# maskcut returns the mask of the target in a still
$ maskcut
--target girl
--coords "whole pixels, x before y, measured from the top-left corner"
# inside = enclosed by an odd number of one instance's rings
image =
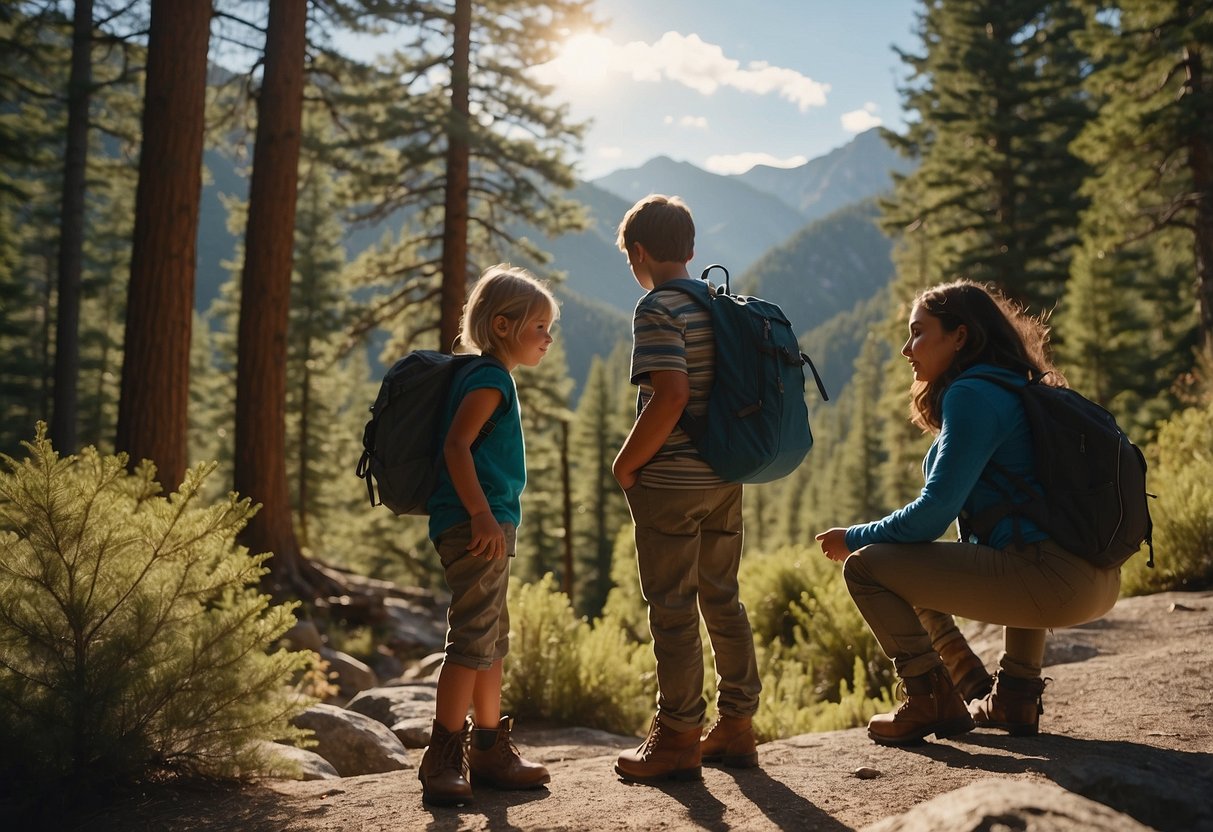
[[[536,366],[554,339],[550,330],[559,313],[556,302],[549,289],[523,269],[499,265],[487,269],[470,292],[461,321],[460,343],[492,359],[462,370],[455,376],[444,420],[443,465],[435,492],[429,501],[429,534],[439,554],[451,595],[445,656],[438,683],[432,737],[418,769],[425,803],[456,806],[472,799],[471,783],[505,789],[537,788],[551,780],[545,767],[522,759],[510,739],[512,719],[500,713],[502,662],[508,648],[509,617],[506,602],[509,557],[514,555],[516,529],[520,521],[520,496],[526,481],[523,436],[516,388],[510,372],[519,365]],[[470,704],[474,722],[466,722]]]
[[[941,738],[969,731],[976,725],[1027,735],[1037,733],[1044,682],[1040,676],[1047,628],[1076,625],[1099,618],[1113,606],[1120,590],[1119,568],[1101,569],[1057,546],[1040,528],[1024,518],[1003,517],[984,538],[934,543],[958,517],[974,516],[1002,499],[991,481],[1004,481],[997,470],[1007,470],[1036,486],[1030,430],[1018,395],[996,383],[971,377],[982,372],[1023,383],[1046,372],[1051,383],[1062,383],[1045,354],[1048,330],[1042,321],[1027,316],[994,291],[966,280],[929,288],[914,300],[904,354],[912,366],[911,420],[936,436],[924,461],[925,485],[917,499],[879,521],[821,532],[817,537],[827,558],[844,562],[843,575],[852,597],[904,683],[907,699],[895,713],[875,715],[867,726],[870,738],[883,745],[908,745],[932,734]],[[1005,647],[991,692],[980,690],[984,669],[956,629],[950,613],[1005,626]],[[954,683],[961,680],[975,700],[966,706]]]

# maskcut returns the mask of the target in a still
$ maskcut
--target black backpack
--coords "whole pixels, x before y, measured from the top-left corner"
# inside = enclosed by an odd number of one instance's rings
[[[962,376],[988,381],[1020,394],[1032,437],[1036,475],[1044,494],[1032,489],[1022,478],[991,462],[991,466],[1011,485],[1007,488],[988,477],[984,480],[1003,495],[1003,502],[974,516],[962,518],[962,533],[967,536],[970,530],[983,540],[998,521],[1007,516],[1028,518],[1060,546],[1097,566],[1108,568],[1120,566],[1146,543],[1149,547],[1148,566],[1153,567],[1152,523],[1147,503],[1146,464],[1142,451],[1127,438],[1110,413],[1072,389],[1045,385],[1039,375],[1023,385],[993,375],[977,374]]]
[[[384,505],[396,514],[426,515],[427,503],[435,488],[441,464],[438,436],[451,385],[457,374],[483,363],[498,363],[494,358],[471,354],[454,355],[428,350],[414,350],[396,362],[386,373],[364,429],[363,440],[364,449],[356,469],[357,476],[365,479],[371,506]],[[491,420],[485,423],[473,445],[473,449],[491,433],[496,423]]]
[[[790,322],[776,304],[760,298],[731,294],[727,269],[716,263],[703,270],[701,280],[679,279],[664,283],[653,292],[680,291],[708,311],[714,328],[715,372],[706,414],[700,418],[684,413],[678,421],[706,462],[725,481],[744,483],[770,482],[791,473],[803,460],[813,444],[804,392],[806,364],[811,370],[823,400],[829,400],[813,362],[800,349]],[[724,271],[724,284],[711,291],[706,279],[713,269]]]

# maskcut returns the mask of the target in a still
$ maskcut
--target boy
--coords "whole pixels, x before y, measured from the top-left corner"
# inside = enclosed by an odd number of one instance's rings
[[[644,783],[701,778],[701,760],[746,768],[758,765],[751,720],[761,691],[750,624],[738,595],[737,575],[742,547],[742,485],[722,481],[701,457],[677,423],[685,408],[695,415],[705,413],[714,373],[715,348],[710,316],[687,295],[675,290],[652,292],[672,281],[689,278],[687,264],[693,255],[694,225],[688,206],[679,198],[652,194],[636,203],[621,220],[617,241],[639,286],[651,292],[638,302],[634,315],[631,381],[640,387],[639,416],[614,461],[613,473],[624,491],[634,523],[640,582],[648,607],[658,680],[657,710],[647,738],[637,749],[620,754],[615,771],[625,780]],[[699,625],[701,611],[709,633],[718,677],[718,721],[701,741],[706,709],[703,691],[704,670]]]

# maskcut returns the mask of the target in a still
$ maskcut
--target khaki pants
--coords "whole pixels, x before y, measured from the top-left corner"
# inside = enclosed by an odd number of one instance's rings
[[[746,611],[739,599],[737,578],[742,548],[742,486],[734,485],[701,489],[656,489],[637,484],[625,492],[634,523],[641,591],[649,606],[649,621],[656,661],[658,688],[657,707],[663,723],[679,731],[701,728],[705,721],[704,666],[699,620],[701,612],[710,638],[718,681],[717,707],[721,714],[744,717],[756,713],[761,686],[756,663],[753,637]]]
[[[880,645],[902,678],[928,672],[940,661],[925,626],[931,629],[938,645],[954,637],[940,614],[945,613],[1005,626],[1005,650],[999,664],[1009,675],[1027,678],[1039,676],[1044,653],[1045,636],[1047,628],[1071,626],[1094,620],[1112,608],[1119,594],[1120,569],[1100,569],[1048,541],[1002,550],[971,543],[873,544],[860,549],[845,560],[843,572],[850,593]]]
[[[476,670],[487,670],[496,661],[504,658],[508,651],[510,620],[506,601],[510,563],[515,552],[516,530],[512,524],[504,523],[507,556],[490,560],[469,554],[467,548],[471,541],[471,523],[463,522],[443,532],[435,542],[452,597],[447,617],[448,623],[444,660]]]

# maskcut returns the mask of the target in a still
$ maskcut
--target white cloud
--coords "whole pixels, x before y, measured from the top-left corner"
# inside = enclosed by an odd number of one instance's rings
[[[677,119],[670,115],[666,115],[662,121],[667,125],[676,125],[682,128],[707,130],[709,126],[708,118],[702,116],[697,116],[685,115]]]
[[[622,158],[623,154],[623,148],[616,146],[603,146],[598,149],[596,155],[600,158],[610,160]]]
[[[798,155],[781,159],[768,153],[758,152],[745,152],[737,154],[712,155],[706,160],[705,167],[711,172],[723,175],[739,174],[747,171],[757,165],[763,165],[779,168],[793,168],[805,164],[808,160],[804,155]]]
[[[862,109],[851,111],[843,114],[840,119],[843,129],[850,133],[859,133],[883,124],[883,120],[876,114],[878,108],[873,102],[867,102]]]
[[[757,95],[775,94],[793,103],[803,112],[814,106],[824,106],[830,87],[792,69],[774,66],[764,61],[755,61],[743,66],[740,61],[727,57],[720,46],[703,41],[697,34],[684,35],[670,30],[653,44],[635,40],[621,45],[599,35],[581,35],[569,41],[560,57],[534,70],[541,81],[557,85],[584,86],[602,82],[609,74],[624,74],[639,82],[673,81],[706,95],[714,95],[722,86]]]

